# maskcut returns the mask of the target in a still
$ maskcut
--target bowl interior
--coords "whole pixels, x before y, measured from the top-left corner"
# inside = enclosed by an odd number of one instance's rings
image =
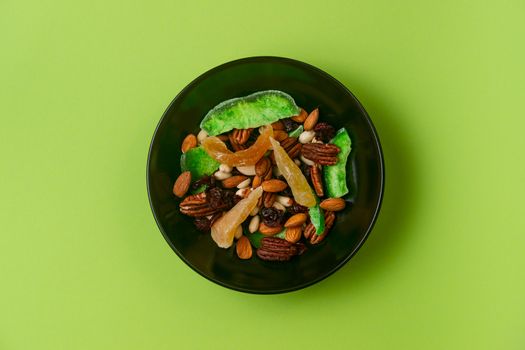
[[[177,254],[191,267],[205,277],[224,286],[241,291],[259,293],[276,293],[298,289],[321,280],[342,266],[357,250],[365,240],[375,220],[381,201],[383,186],[383,164],[380,146],[374,129],[364,109],[350,92],[332,77],[312,66],[294,60],[272,57],[256,57],[230,62],[208,71],[188,85],[173,101],[166,111],[154,135],[148,160],[147,183],[151,206],[158,225],[165,238]],[[255,257],[249,260],[238,260],[233,247],[226,250],[217,247],[209,235],[198,232],[193,225],[192,219],[181,214],[178,208],[179,200],[172,195],[172,185],[180,173],[181,142],[188,133],[198,133],[200,120],[213,107],[224,100],[268,89],[281,90],[291,95],[300,106],[308,111],[320,107],[320,119],[329,122],[337,128],[344,127],[349,131],[353,146],[347,166],[348,179],[351,189],[347,198],[354,203],[337,216],[336,224],[323,242],[316,246],[311,246],[306,253],[286,263],[265,262]]]

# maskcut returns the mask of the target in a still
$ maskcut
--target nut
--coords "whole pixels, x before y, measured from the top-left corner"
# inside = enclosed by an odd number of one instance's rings
[[[304,144],[309,143],[312,141],[315,135],[315,132],[311,130],[309,131],[304,131],[300,134],[298,139],[300,143]]]
[[[262,183],[262,187],[265,192],[270,192],[274,193],[282,191],[288,187],[287,183],[281,180],[276,179],[272,179],[270,180],[266,180]]]
[[[277,121],[271,124],[274,131],[279,130],[284,130],[284,125],[280,120],[278,121]]]
[[[284,226],[286,228],[298,226],[302,226],[306,221],[308,217],[307,214],[303,213],[297,213],[289,218],[286,222]]]
[[[287,151],[288,156],[293,159],[300,155],[301,149],[302,149],[302,145],[301,143],[297,143]]]
[[[285,236],[286,241],[293,243],[295,243],[299,241],[302,235],[302,227],[300,226],[293,226],[295,227],[290,227],[286,229]]]
[[[227,173],[220,171],[218,171],[214,173],[214,177],[218,180],[224,180],[232,176],[232,174],[231,173]]]
[[[228,133],[228,136],[230,144],[234,150],[235,152],[240,151],[245,149],[245,147],[237,142],[237,138],[235,136],[235,131],[231,131],[233,132]]]
[[[232,136],[235,141],[238,145],[244,145],[248,140],[251,134],[253,129],[249,128],[247,129],[236,129],[232,132]]]
[[[201,129],[197,135],[198,142],[201,143],[202,143],[202,141],[208,137],[208,133],[205,131]]]
[[[213,215],[220,212],[226,208],[226,203],[222,206],[216,208],[212,208],[207,200],[205,191],[195,195],[187,196],[179,205],[180,211],[184,214],[193,217],[200,217],[204,216]]]
[[[247,179],[243,181],[237,185],[237,188],[242,189],[248,188],[250,186],[251,180],[252,179],[248,178]]]
[[[260,177],[264,177],[268,170],[272,165],[270,159],[267,157],[262,157],[255,165],[255,171],[256,175]]]
[[[228,134],[220,134],[222,135],[217,135],[216,137],[223,142],[227,142],[229,141],[229,137]]]
[[[280,142],[281,141],[287,138],[288,138],[288,134],[285,131],[281,130],[275,130],[273,135],[274,139]]]
[[[255,167],[254,165],[250,165],[248,166],[238,166],[236,167],[238,171],[244,175],[251,176],[252,176],[256,175],[255,171]]]
[[[226,164],[221,164],[219,167],[219,171],[226,173],[231,173],[233,169],[232,167]]]
[[[262,181],[261,177],[260,177],[256,175],[253,179],[252,184],[252,188],[256,188],[260,186],[262,182]]]
[[[185,153],[189,150],[197,146],[197,137],[193,134],[188,134],[184,139],[181,146],[181,150],[184,154]]]
[[[308,131],[313,129],[317,123],[319,116],[319,112],[318,108],[316,108],[310,113],[304,122],[304,130]]]
[[[315,165],[310,168],[310,175],[313,186],[317,195],[317,196],[322,197],[324,196],[323,184],[322,180],[322,176],[320,168],[316,165]]]
[[[312,161],[306,158],[302,155],[300,157],[301,161],[307,165],[312,166],[316,164]]]
[[[276,201],[272,204],[272,208],[273,206],[274,208],[284,212],[285,210],[286,212],[286,209],[282,204],[277,201]]]
[[[236,175],[234,176],[230,176],[230,177],[223,180],[222,182],[222,186],[225,188],[229,189],[237,187],[237,185],[238,185],[247,179],[248,179],[248,177],[244,175]]]
[[[249,226],[249,232],[252,233],[256,232],[259,228],[260,222],[260,216],[258,215],[254,215],[250,221]]]
[[[273,203],[274,203],[276,198],[276,194],[275,193],[267,192],[263,192],[263,195],[259,198],[262,199],[262,205],[267,208],[272,207]]]
[[[263,222],[259,224],[259,232],[260,232],[264,235],[270,236],[278,233],[282,231],[283,227],[280,225],[274,227],[270,227]]]
[[[235,194],[238,196],[242,198],[246,198],[247,196],[251,191],[251,189],[249,188],[240,188],[242,189],[238,189]]]
[[[325,228],[323,232],[319,235],[316,234],[316,230],[311,222],[307,225],[304,231],[304,235],[307,240],[312,244],[317,244],[324,240],[327,234],[333,226],[335,219],[335,213],[331,211],[325,211],[324,215],[325,219]]]
[[[310,143],[303,145],[301,150],[301,154],[306,158],[311,160],[316,163],[323,165],[332,165],[336,164],[338,160],[337,155],[340,151],[339,147],[332,144],[326,144]]]
[[[277,195],[276,200],[278,202],[284,206],[287,207],[291,207],[289,206],[293,205],[293,199],[292,199],[289,197],[285,196]]]
[[[242,237],[243,231],[242,227],[243,226],[239,225],[236,230],[234,234],[235,239],[240,239],[241,235]]]
[[[343,210],[346,206],[346,203],[344,199],[340,198],[329,198],[324,200],[320,203],[320,207],[325,210],[335,212]]]
[[[291,117],[292,120],[299,123],[303,123],[306,119],[308,115],[308,113],[302,108],[301,107],[300,112],[298,115]]]
[[[246,236],[241,236],[239,240],[237,241],[236,246],[236,252],[239,258],[244,260],[249,259],[251,258],[253,253],[252,250],[251,244],[249,240]]]
[[[304,245],[300,243],[292,243],[282,239],[274,237],[264,237],[261,241],[261,245],[259,249],[257,249],[257,256],[263,260],[272,261],[286,261],[290,260],[293,256],[302,254],[306,249]]]
[[[182,198],[187,192],[190,186],[191,182],[191,173],[190,171],[186,171],[182,173],[181,173],[175,182],[173,188],[173,194],[180,198]]]

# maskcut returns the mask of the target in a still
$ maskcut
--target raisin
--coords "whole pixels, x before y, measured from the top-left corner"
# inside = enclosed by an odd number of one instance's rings
[[[301,205],[295,202],[288,208],[288,210],[292,216],[298,213],[304,213],[308,212],[308,208]]]
[[[204,217],[196,217],[194,222],[197,229],[200,231],[206,232],[210,230],[211,226],[211,222],[208,218]]]
[[[217,186],[216,185],[216,179],[212,176],[205,176],[200,179],[196,181],[192,184],[192,190],[197,190],[200,186],[205,185],[207,185],[208,188]]]
[[[263,208],[261,211],[262,220],[267,226],[274,227],[281,225],[283,221],[284,217],[284,211],[282,211],[272,207],[268,208]]]
[[[330,141],[335,135],[335,128],[329,124],[325,122],[319,122],[314,128],[315,133],[317,138],[326,143]]]
[[[287,132],[290,132],[298,128],[300,124],[296,122],[289,118],[285,118],[287,119],[281,119],[281,123],[282,122],[284,126],[284,130]]]
[[[207,198],[211,208],[215,209],[224,207],[223,198],[223,190],[217,187],[213,187],[207,191],[207,195],[206,198]]]

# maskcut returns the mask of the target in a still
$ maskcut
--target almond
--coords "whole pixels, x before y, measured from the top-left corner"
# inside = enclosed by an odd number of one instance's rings
[[[188,190],[190,186],[191,180],[191,175],[190,171],[186,171],[182,173],[181,173],[177,179],[174,184],[173,191],[174,195],[175,195],[180,198],[181,198],[185,195]]]
[[[302,235],[302,227],[300,226],[293,226],[295,227],[290,227],[286,229],[285,236],[285,238],[288,242],[295,243],[299,241]]]
[[[256,175],[253,179],[252,184],[252,188],[256,188],[260,186],[262,182],[262,181],[261,177],[257,176]]]
[[[343,210],[346,206],[346,202],[341,198],[329,198],[324,200],[320,203],[320,207],[325,210],[334,212]]]
[[[304,130],[307,131],[312,130],[317,123],[319,116],[319,111],[317,107],[316,109],[311,112],[308,116],[304,122]]]
[[[299,226],[303,225],[306,221],[308,217],[307,214],[303,213],[297,213],[289,218],[286,222],[284,226],[286,228]]]
[[[274,139],[280,142],[281,141],[286,140],[284,139],[288,138],[288,134],[285,131],[281,130],[275,130],[273,135]]]
[[[185,153],[189,150],[197,146],[197,138],[196,136],[192,134],[188,134],[184,139],[181,146],[181,150],[184,154]]]
[[[239,240],[237,241],[236,246],[236,252],[239,258],[244,260],[249,259],[252,257],[252,248],[249,239],[245,236],[241,236]]]
[[[308,115],[308,114],[302,107],[300,110],[300,113],[296,116],[291,117],[292,120],[299,123],[303,123],[306,119]]]
[[[267,236],[276,234],[282,231],[283,227],[279,225],[279,226],[272,227],[268,226],[264,223],[261,223],[259,226],[259,232]]]
[[[275,179],[270,179],[272,180],[267,180],[262,183],[262,187],[265,192],[269,192],[273,193],[282,191],[288,187],[287,183],[281,180]]]
[[[227,189],[234,188],[241,183],[247,179],[248,179],[248,177],[244,175],[237,175],[224,179],[222,182],[222,186]]]
[[[268,170],[272,165],[270,159],[267,157],[263,157],[256,163],[255,168],[256,175],[260,177],[264,177]]]

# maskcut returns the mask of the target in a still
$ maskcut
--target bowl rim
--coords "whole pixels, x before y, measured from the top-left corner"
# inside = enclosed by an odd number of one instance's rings
[[[185,86],[172,100],[165,110],[155,128],[150,144],[147,157],[146,174],[146,186],[150,208],[156,223],[164,238],[169,245],[181,260],[193,270],[208,280],[219,285],[235,291],[253,294],[280,294],[299,290],[308,287],[321,281],[332,275],[347,263],[362,247],[369,236],[377,220],[381,207],[384,193],[385,181],[385,169],[383,152],[377,131],[368,114],[361,103],[351,91],[343,84],[331,75],[317,67],[305,62],[286,57],[274,56],[250,56],[226,62],[210,69],[201,74]],[[314,279],[292,287],[269,290],[261,290],[239,287],[208,276],[200,271],[182,254],[178,250],[171,241],[161,224],[159,219],[155,211],[151,196],[150,187],[150,165],[153,146],[157,133],[173,104],[187,91],[203,80],[217,71],[248,62],[257,62],[260,61],[275,61],[302,66],[315,71],[327,79],[338,85],[353,98],[369,126],[379,155],[379,164],[380,180],[379,197],[371,220],[362,238],[355,247],[340,263],[324,274]]]

